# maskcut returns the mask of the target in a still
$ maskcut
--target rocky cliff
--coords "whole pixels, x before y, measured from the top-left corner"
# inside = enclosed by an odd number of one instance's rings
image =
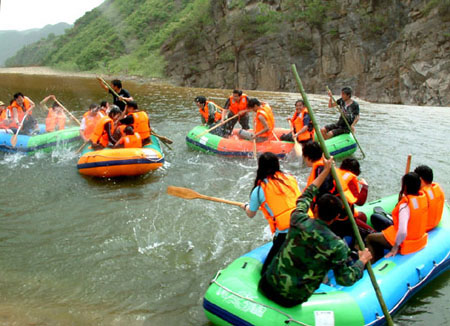
[[[263,1],[241,0],[212,0],[207,12],[199,12],[199,22],[192,21],[190,30],[165,42],[161,50],[167,62],[166,74],[178,84],[188,86],[253,89],[281,91],[297,91],[290,65],[295,63],[307,91],[313,93],[325,93],[326,84],[337,94],[343,85],[352,86],[355,95],[368,101],[391,103],[450,106],[450,0],[434,0],[430,1],[414,0],[401,1],[393,0],[269,0]]]

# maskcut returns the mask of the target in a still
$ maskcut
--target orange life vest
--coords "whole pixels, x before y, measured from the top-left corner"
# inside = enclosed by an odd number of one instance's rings
[[[6,108],[1,112],[0,117],[0,127],[1,129],[5,129],[9,128],[9,121],[7,121],[8,117],[7,114],[7,110]]]
[[[133,117],[134,122],[133,124],[134,132],[138,132],[141,137],[141,139],[145,139],[150,137],[151,132],[151,128],[149,126],[149,118],[146,112],[142,111],[137,111],[139,112],[135,112],[131,113]]]
[[[359,193],[353,193],[350,188],[350,184],[353,184],[353,188],[355,189],[359,189],[359,183],[356,175],[349,171],[338,168],[336,171],[337,174],[344,192],[346,198],[350,206],[356,203],[357,202]],[[336,185],[335,181],[333,181],[335,186],[331,193],[333,193],[337,192]]]
[[[52,108],[50,108],[46,119],[46,132],[50,132],[55,131],[55,127],[57,126],[59,130],[63,130],[65,126],[65,122],[66,118],[65,114],[62,112],[57,112]]]
[[[10,122],[8,128],[18,128],[18,123],[15,121],[14,116],[13,109],[15,109],[11,106],[8,106],[5,111],[7,111],[6,115],[10,117]],[[15,110],[19,111],[18,109]]]
[[[298,115],[296,111],[291,119],[292,124],[294,128],[294,132],[296,133],[304,127],[303,121],[305,114],[308,114],[308,110],[305,106],[302,111]],[[312,128],[312,131],[308,131],[308,129],[302,133],[298,135],[297,140],[299,142],[306,141],[314,139],[314,128]]]
[[[203,109],[199,109],[199,113],[202,115],[205,120],[206,123],[208,123],[209,117],[209,109],[208,104],[210,103],[214,105],[215,107],[214,118],[214,122],[221,120],[222,115],[220,111],[221,111],[221,109],[218,105],[211,101],[206,101],[205,105],[204,105]]]
[[[444,193],[442,189],[439,184],[435,183],[430,183],[432,184],[425,185],[422,189],[426,196],[428,201],[428,210],[427,231],[428,231],[436,227],[439,223],[441,219],[443,211],[445,199]]]
[[[138,135],[140,134],[136,132],[132,135],[127,135],[121,138],[120,142],[119,143],[124,145],[124,148],[142,148],[142,140],[140,135]]]
[[[305,189],[316,179],[317,175],[316,171],[319,166],[324,166],[324,163],[322,158],[317,161],[313,163],[311,171],[309,176],[307,180],[307,183]]]
[[[10,106],[12,108],[16,108],[17,110],[19,123],[21,123],[25,115],[25,112],[29,111],[28,115],[32,115],[32,110],[30,110],[28,109],[32,106],[31,105],[30,101],[26,98],[24,98],[23,103],[23,107],[18,104],[16,100],[13,101]]]
[[[277,229],[281,231],[289,228],[291,212],[296,208],[296,200],[301,194],[296,179],[292,176],[286,175],[280,172],[275,172],[275,178],[269,177],[266,182],[261,182],[260,184],[265,196],[265,201],[261,204],[260,208],[262,211],[270,226],[271,232],[274,233]],[[266,203],[269,207],[273,214],[273,216],[270,215],[265,206]],[[278,180],[277,179],[283,180],[284,184]]]
[[[234,115],[238,113],[240,111],[247,109],[248,100],[248,96],[246,94],[242,94],[239,99],[238,101],[235,101],[233,96],[230,96],[229,99],[229,109]]]
[[[384,230],[382,232],[386,240],[393,246],[394,246],[398,230],[399,218],[399,209],[401,204],[406,203],[408,206],[410,211],[410,215],[407,228],[407,235],[400,247],[400,253],[403,255],[416,252],[424,248],[427,244],[428,234],[426,233],[427,217],[427,199],[424,193],[420,191],[418,196],[411,195],[405,196],[400,200],[392,212],[393,224]]]
[[[263,116],[265,119],[267,123],[269,130],[257,136],[260,137],[269,138],[272,134],[275,124],[275,122],[272,110],[268,104],[266,103],[262,103],[260,108],[258,108],[256,114],[254,122],[255,126],[255,131],[254,129],[255,134],[259,132],[265,128],[263,124],[259,121],[259,116]]]
[[[96,144],[100,144],[104,147],[107,147],[109,140],[108,135],[105,129],[105,125],[110,122],[111,124],[111,133],[113,129],[114,131],[114,123],[112,119],[108,116],[102,116],[96,125],[90,139],[92,143]]]
[[[90,114],[90,110],[83,115],[84,120],[85,128],[83,131],[83,134],[86,139],[90,139],[94,131],[95,127],[97,123],[101,118],[101,116],[100,115],[96,113],[94,117]]]

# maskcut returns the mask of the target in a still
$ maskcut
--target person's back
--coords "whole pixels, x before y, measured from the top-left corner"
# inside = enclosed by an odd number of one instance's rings
[[[258,118],[260,115],[263,116],[267,123],[269,130],[268,130],[264,133],[260,134],[260,137],[268,138],[272,136],[272,132],[275,126],[275,121],[273,113],[271,108],[268,103],[261,102],[261,107],[257,110],[255,120],[256,121],[255,126],[255,133],[257,133],[264,129],[264,125],[259,122]]]
[[[131,126],[126,126],[124,130],[125,135],[120,138],[115,147],[134,148],[142,148],[142,140],[140,134],[134,131],[134,128]]]

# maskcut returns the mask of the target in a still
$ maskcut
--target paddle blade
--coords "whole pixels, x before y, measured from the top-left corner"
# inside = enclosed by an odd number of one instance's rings
[[[168,186],[167,189],[167,193],[170,195],[186,199],[193,199],[200,198],[200,194],[193,190],[188,188],[178,187],[172,186]]]
[[[12,147],[15,147],[17,143],[17,134],[15,134],[11,139],[11,143]]]
[[[302,146],[297,142],[295,142],[294,147],[295,154],[297,157],[301,157],[302,155]]]

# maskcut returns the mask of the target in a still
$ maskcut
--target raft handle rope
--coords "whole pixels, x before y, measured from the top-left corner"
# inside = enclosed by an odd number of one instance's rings
[[[420,282],[413,286],[410,285],[410,283],[407,284],[408,290],[392,309],[389,312],[391,313],[396,310],[400,306],[411,291],[413,291],[423,283],[427,280],[434,270],[447,260],[450,255],[450,250],[445,257],[438,263],[437,264],[434,260],[433,263],[433,267],[430,271]],[[376,320],[364,326],[369,326],[377,322],[381,319],[386,318],[383,316],[379,316],[377,312],[376,315],[377,320]]]
[[[262,303],[256,301],[250,298],[248,298],[233,291],[224,286],[218,282],[217,281],[217,280],[220,275],[222,271],[223,270],[219,270],[216,275],[210,283],[211,284],[215,284],[224,290],[242,299],[249,301],[253,303],[273,310],[285,316],[287,319],[284,324],[288,324],[292,322],[300,325],[307,326],[313,326],[308,324],[298,321],[294,319],[288,314],[278,309]]]

